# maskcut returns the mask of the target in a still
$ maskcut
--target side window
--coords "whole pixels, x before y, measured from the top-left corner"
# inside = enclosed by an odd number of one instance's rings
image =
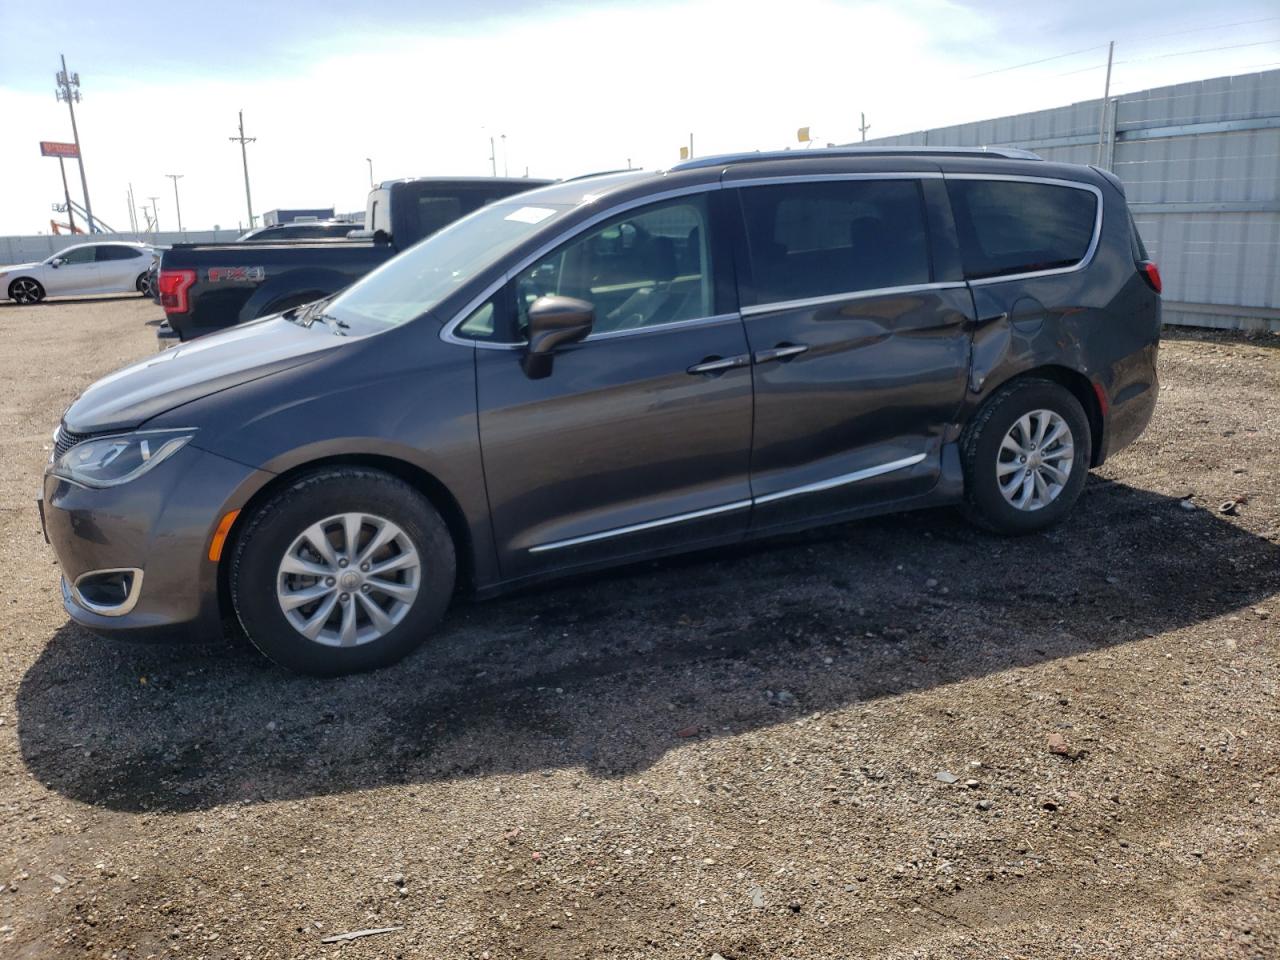
[[[475,309],[467,319],[455,329],[458,337],[481,340],[490,340],[494,338],[495,330],[495,301],[490,300]]]
[[[114,245],[104,245],[96,247],[96,261],[101,262],[126,260],[141,256],[141,252],[133,248]]]
[[[1097,210],[1097,198],[1091,190],[1044,183],[990,180],[947,180],[947,187],[959,231],[966,278],[975,279],[1072,266],[1084,258],[1093,239]]]
[[[464,212],[462,200],[457,196],[419,196],[417,200],[417,215],[422,238],[431,235],[461,217]]]
[[[515,285],[517,318],[521,336],[527,328],[527,309],[539,296],[555,294],[591,301],[595,308],[594,333],[607,333],[711,316],[714,312],[706,197],[696,196],[640,208],[617,217],[575,239],[520,274]]]
[[[94,262],[95,258],[95,252],[98,248],[91,246],[69,250],[64,252],[60,255],[64,262],[68,264],[85,264]]]
[[[930,279],[928,244],[919,184],[913,180],[826,181],[743,187],[740,193],[747,229],[747,243],[756,300],[759,305],[874,289],[927,283]]]

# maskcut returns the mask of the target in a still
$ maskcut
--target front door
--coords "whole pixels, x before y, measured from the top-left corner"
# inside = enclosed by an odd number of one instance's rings
[[[44,285],[49,296],[84,294],[95,291],[98,286],[98,266],[95,261],[95,246],[87,245],[69,249],[59,254],[60,262],[58,266],[47,271]]]
[[[510,580],[541,571],[616,560],[652,551],[732,539],[746,532],[750,503],[748,472],[752,414],[752,387],[746,338],[729,289],[716,290],[715,275],[725,267],[714,242],[708,194],[703,193],[638,208],[589,228],[519,274],[496,300],[475,311],[476,330],[490,329],[495,315],[514,318],[513,340],[522,339],[527,308],[538,296],[555,293],[591,301],[595,308],[595,326],[588,339],[557,351],[549,377],[531,380],[521,369],[521,347],[475,349],[481,448],[497,548],[504,576]]]
[[[738,187],[745,232],[742,312],[754,361],[755,421],[752,458],[753,526],[756,530],[819,519],[928,492],[939,478],[942,443],[964,399],[973,311],[970,292],[959,277],[938,278],[959,268],[931,252],[930,231],[950,224],[926,224],[925,190],[942,186],[909,177],[759,184]]]

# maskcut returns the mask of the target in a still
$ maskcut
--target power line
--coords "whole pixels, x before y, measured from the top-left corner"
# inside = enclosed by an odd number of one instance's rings
[[[1241,44],[1237,44],[1180,51],[1126,60],[1115,61],[1115,65],[1141,63],[1167,58],[1259,46],[1280,43],[1280,40],[1266,40]],[[1056,77],[1070,76],[1103,68],[1103,63],[1088,67],[1056,74]]]
[[[1078,55],[1084,53],[1106,48],[1108,44],[1104,43],[1074,51],[1015,65],[1005,67],[969,76],[964,79],[975,79],[1052,61]]]
[[[1249,20],[1209,25],[1183,30],[1120,40],[1124,43],[1140,43],[1150,40],[1223,29],[1240,26],[1277,21],[1280,17],[1266,17]],[[1104,43],[1031,61],[999,68],[968,76],[963,79],[976,79],[1063,59],[1106,48],[1108,44]],[[1102,69],[1101,65],[1056,75],[1063,76],[1094,69]],[[1234,49],[1233,45],[1204,50]],[[1141,62],[1137,60],[1115,62],[1124,63]],[[1160,55],[1163,56],[1177,56],[1181,53]],[[1200,49],[1188,52],[1202,52]]]

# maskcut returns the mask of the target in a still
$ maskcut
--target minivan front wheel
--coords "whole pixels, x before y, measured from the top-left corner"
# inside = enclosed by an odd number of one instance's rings
[[[335,676],[390,665],[414,650],[441,618],[452,594],[456,572],[455,549],[447,527],[431,503],[404,481],[379,471],[356,467],[337,467],[299,477],[256,510],[234,545],[229,574],[234,609],[249,639],[272,660],[293,671],[321,676]]]
[[[1072,507],[1086,484],[1092,445],[1089,419],[1077,398],[1060,384],[1037,378],[1024,378],[1001,387],[979,411],[963,433],[961,444],[965,477],[965,512],[972,520],[994,532],[1017,535],[1041,530],[1059,521]]]

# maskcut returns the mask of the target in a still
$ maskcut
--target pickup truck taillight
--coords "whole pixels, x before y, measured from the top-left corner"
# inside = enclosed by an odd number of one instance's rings
[[[161,269],[157,283],[160,294],[160,302],[166,313],[185,313],[189,310],[188,291],[196,280],[196,272],[192,270],[165,270]]]

